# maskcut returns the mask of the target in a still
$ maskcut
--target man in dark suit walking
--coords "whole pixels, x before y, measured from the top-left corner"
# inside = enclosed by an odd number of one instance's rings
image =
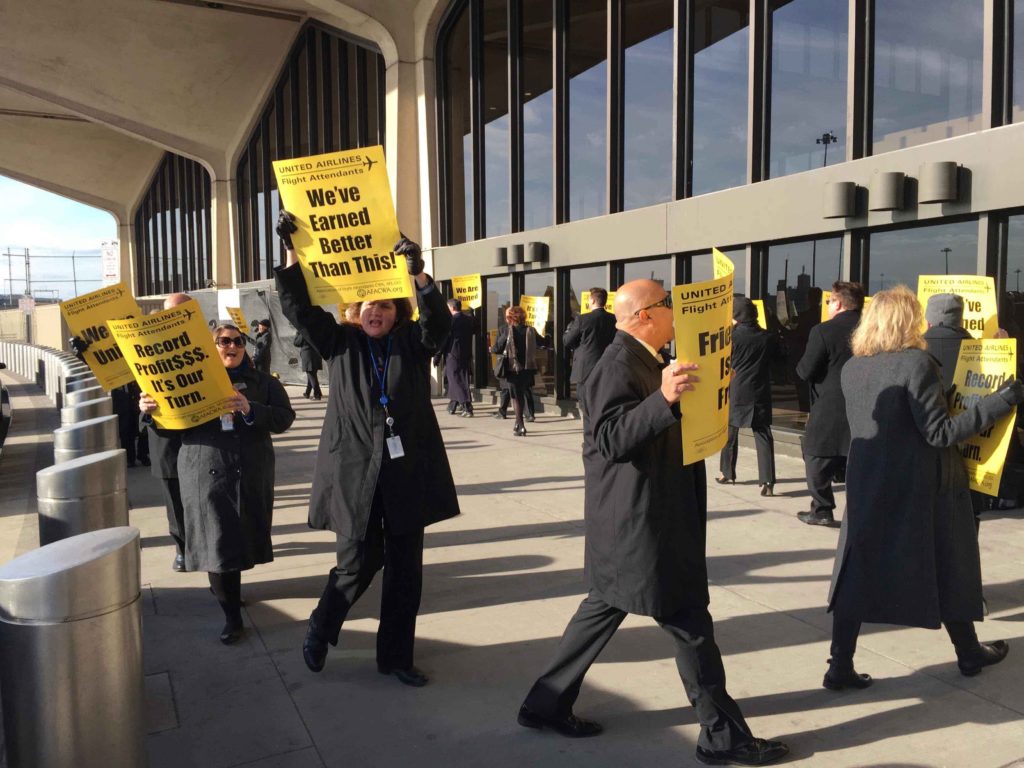
[[[658,351],[674,337],[670,295],[651,279],[627,282],[617,293],[614,309],[619,331],[588,378],[583,395],[587,416],[584,433],[586,573],[590,591],[567,627],[552,662],[534,684],[519,711],[518,723],[531,728],[549,727],[569,737],[594,736],[602,730],[599,724],[575,717],[573,707],[586,672],[628,613],[652,616],[675,641],[677,666],[689,700],[695,707],[701,726],[696,758],[708,764],[764,765],[789,752],[783,743],[754,738],[737,705],[726,691],[724,665],[714,638],[705,562],[706,482],[704,463],[683,466],[680,401],[683,392],[693,389],[695,364],[675,363],[664,367]]]
[[[570,377],[570,382],[577,385],[577,395],[579,396],[582,384],[594,368],[604,351],[616,336],[616,317],[605,310],[608,293],[605,289],[596,287],[589,290],[591,311],[577,316],[569,325],[563,336],[563,342],[566,349],[574,352]]]
[[[453,298],[448,300],[447,304],[452,317],[452,329],[440,354],[444,357],[445,373],[448,383],[448,393],[449,397],[448,414],[455,414],[458,408],[462,407],[462,417],[473,417],[473,407],[470,383],[470,369],[472,361],[472,344],[476,329],[476,323],[472,315],[462,311],[461,301]]]
[[[803,439],[803,450],[807,483],[812,498],[810,510],[798,513],[798,518],[807,524],[833,526],[835,502],[832,481],[836,474],[844,470],[849,450],[850,432],[840,378],[842,368],[851,356],[850,339],[859,322],[864,302],[864,288],[858,283],[837,281],[833,284],[828,306],[829,320],[814,327],[809,334],[806,350],[796,367],[796,374],[810,385],[811,405]]]

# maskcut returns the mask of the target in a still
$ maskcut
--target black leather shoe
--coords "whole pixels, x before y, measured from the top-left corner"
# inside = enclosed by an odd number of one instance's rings
[[[761,485],[760,495],[766,497],[774,497],[773,484],[768,483]]]
[[[551,718],[540,715],[530,710],[524,704],[519,711],[517,721],[521,726],[538,729],[550,728],[563,735],[572,738],[582,738],[594,736],[602,732],[602,727],[599,723],[578,718],[571,713],[563,718]]]
[[[244,631],[244,627],[241,622],[236,623],[229,621],[224,626],[220,635],[220,641],[226,645],[231,645],[237,643],[241,638]]]
[[[507,414],[503,412],[499,411],[493,415],[493,418],[497,419],[501,419],[503,420],[507,418]]]
[[[983,667],[993,665],[1002,661],[1008,655],[1008,644],[1003,639],[989,643],[979,643],[975,649],[966,654],[958,654],[958,667],[962,675],[970,677],[979,674]]]
[[[846,668],[842,668],[834,664],[829,659],[829,667],[823,678],[823,687],[830,690],[837,691],[848,688],[863,689],[869,687],[873,682],[870,675],[857,673],[852,664]]]
[[[177,554],[174,559],[172,563],[172,570],[175,572],[185,572],[186,570],[183,554]]]
[[[314,672],[320,672],[324,668],[328,647],[327,643],[319,638],[315,630],[312,617],[309,622],[302,649],[304,662],[310,670]]]
[[[788,746],[780,741],[760,739],[754,739],[751,743],[729,750],[709,750],[699,746],[695,749],[697,761],[710,765],[730,765],[753,766],[764,765],[775,761],[785,756],[789,751]]]
[[[378,673],[385,675],[394,675],[401,682],[406,685],[414,687],[424,687],[429,681],[428,677],[420,670],[414,666],[404,669],[390,668],[378,665]]]
[[[533,415],[528,415],[526,416],[525,417],[525,421],[531,423],[535,422],[535,416]]]
[[[835,527],[837,524],[831,512],[825,515],[821,515],[813,511],[799,512],[797,516],[800,521],[810,525],[817,525],[829,527]]]
[[[515,426],[513,432],[513,434],[517,436],[526,436],[527,432],[524,426]]]
[[[735,479],[727,478],[723,476],[719,476],[714,479],[717,484],[735,484]]]

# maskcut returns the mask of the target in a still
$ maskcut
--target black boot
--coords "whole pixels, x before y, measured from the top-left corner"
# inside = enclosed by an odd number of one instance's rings
[[[832,658],[828,659],[829,667],[824,676],[823,685],[826,689],[838,691],[847,688],[863,689],[869,687],[873,681],[870,675],[857,673],[853,665],[852,659],[848,660],[838,660]]]
[[[314,614],[310,618],[307,628],[307,632],[303,644],[303,658],[308,668],[314,672],[321,672],[324,666],[328,649],[327,641],[321,640],[317,630]]]
[[[979,643],[968,651],[962,651],[956,648],[959,669],[962,675],[970,677],[979,674],[982,668],[1001,662],[1008,655],[1008,644],[1003,639],[989,643]]]

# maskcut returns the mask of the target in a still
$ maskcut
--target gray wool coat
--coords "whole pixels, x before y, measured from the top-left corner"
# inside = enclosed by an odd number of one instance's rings
[[[981,579],[978,546],[966,474],[955,444],[979,432],[1014,409],[995,393],[980,400],[972,409],[951,417],[936,363],[926,351],[913,349],[850,359],[840,374],[852,438],[847,469],[847,509],[843,520],[829,598],[829,609],[842,619],[932,628],[948,621],[973,621],[982,619]]]

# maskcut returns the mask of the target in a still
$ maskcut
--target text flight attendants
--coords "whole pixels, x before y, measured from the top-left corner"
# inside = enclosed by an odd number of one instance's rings
[[[212,330],[216,348],[236,391],[230,413],[180,432],[180,447],[177,458],[177,474],[183,510],[185,568],[190,571],[207,571],[211,589],[227,619],[219,639],[226,644],[236,643],[244,631],[241,613],[241,571],[273,560],[271,536],[274,493],[275,458],[271,435],[285,432],[296,418],[286,391],[277,379],[255,368],[245,350],[246,339],[234,324],[221,324]],[[144,393],[139,402],[142,413],[150,414],[158,407],[155,399]],[[168,430],[153,429],[157,434],[167,434]]]
[[[903,285],[875,295],[852,339],[853,356],[843,368],[841,380],[852,438],[847,471],[847,504],[835,562],[828,607],[833,613],[831,656],[823,685],[831,689],[867,687],[871,679],[854,671],[853,658],[862,621],[937,629],[943,623],[954,645],[961,674],[970,677],[1007,656],[1006,642],[979,643],[973,622],[983,619],[980,558],[966,475],[956,444],[984,430],[1024,401],[1024,385],[1016,379],[959,414],[951,417],[936,361],[924,350],[922,310],[915,295]]]
[[[531,728],[549,727],[568,737],[594,736],[602,730],[599,724],[576,717],[572,711],[586,673],[629,612],[650,616],[674,639],[678,672],[701,725],[696,750],[697,760],[710,764],[764,765],[785,756],[789,748],[781,742],[755,738],[727,689],[725,673],[710,614],[705,550],[707,488],[704,461],[684,466],[682,452],[681,397],[694,387],[696,364],[664,362],[658,351],[673,339],[671,296],[654,280],[636,280],[625,284],[617,292],[614,304],[618,332],[584,386],[584,459],[586,577],[590,591],[565,630],[551,663],[532,687],[520,709],[517,722]]]
[[[332,568],[317,606],[310,618],[303,646],[304,663],[315,673],[323,669],[329,645],[336,645],[347,613],[383,567],[384,572],[376,660],[379,673],[393,674],[406,685],[423,686],[428,678],[413,664],[415,629],[422,589],[424,526],[459,515],[459,506],[446,452],[431,402],[429,370],[432,357],[440,350],[451,328],[452,317],[424,267],[419,246],[404,238],[393,249],[404,258],[415,283],[420,320],[412,322],[412,307],[407,299],[369,301],[358,304],[358,324],[338,324],[325,310],[312,304],[289,236],[297,229],[290,214],[281,210],[277,230],[288,251],[286,266],[275,269],[283,313],[328,363],[330,387],[311,491],[309,526],[336,533],[337,566]]]

